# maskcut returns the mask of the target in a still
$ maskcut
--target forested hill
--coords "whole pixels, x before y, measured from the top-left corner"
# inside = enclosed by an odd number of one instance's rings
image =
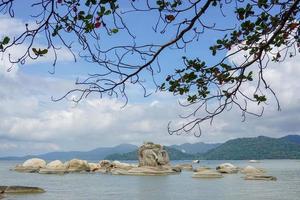
[[[230,140],[218,147],[209,151],[203,155],[201,155],[204,159],[213,160],[240,160],[261,159],[300,159],[300,144],[290,141],[285,137],[277,139],[278,138],[273,138],[261,136],[253,138],[242,138]]]

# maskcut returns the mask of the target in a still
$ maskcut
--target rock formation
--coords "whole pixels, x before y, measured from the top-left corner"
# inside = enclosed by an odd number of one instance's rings
[[[265,171],[261,169],[256,168],[252,166],[247,166],[239,171],[241,171],[241,173],[246,174],[260,174],[265,173]]]
[[[163,151],[163,146],[159,144],[155,144],[151,142],[146,142],[148,143],[145,143],[139,148],[138,153],[139,163],[139,167],[146,166],[150,166],[155,167],[169,164],[169,158],[168,154],[164,149]]]
[[[199,171],[194,173],[192,177],[195,178],[222,178],[223,176],[222,174],[216,171],[208,169],[202,169],[204,170],[199,170]]]
[[[39,171],[39,173],[44,174],[62,174],[67,172],[67,166],[59,160],[55,160],[47,164],[45,168],[41,168]]]
[[[41,188],[37,187],[18,186],[0,186],[0,192],[1,194],[6,193],[13,194],[30,193],[41,193],[45,192],[45,190]]]
[[[247,175],[243,178],[246,180],[259,180],[272,181],[276,181],[277,179],[276,177],[272,176],[265,175],[261,175],[257,174],[257,175],[256,175],[251,174]]]
[[[237,169],[239,168],[230,163],[224,163],[216,167],[216,170],[221,173],[226,173],[228,174],[237,173],[239,169]]]
[[[31,158],[33,159],[29,159],[25,161],[22,165],[18,165],[15,167],[15,171],[22,172],[28,172],[33,173],[38,172],[41,168],[45,168],[46,166],[46,162],[44,160],[37,158]]]
[[[179,164],[174,167],[177,167],[181,169],[181,170],[192,171],[193,171],[193,167],[192,164],[189,164],[185,163],[183,164]]]
[[[142,175],[140,176],[147,175],[145,176],[154,175],[167,175],[176,173],[182,171],[178,168],[175,168],[169,165],[169,157],[167,151],[164,150],[162,145],[149,142],[145,143],[139,148],[138,153],[139,163],[138,167],[125,165],[123,163],[121,167],[112,168],[111,173],[115,175]],[[116,165],[114,166],[121,166],[119,163],[115,163]]]
[[[66,163],[67,171],[70,172],[79,172],[90,171],[90,168],[87,161],[85,160],[74,159],[70,160],[70,161]]]

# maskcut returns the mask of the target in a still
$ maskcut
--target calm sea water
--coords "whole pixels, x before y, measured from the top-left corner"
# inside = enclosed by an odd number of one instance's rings
[[[176,175],[154,177],[138,176],[116,176],[100,174],[77,174],[55,175],[46,175],[19,173],[8,170],[18,163],[10,161],[0,161],[0,185],[12,185],[35,186],[44,188],[47,192],[42,194],[8,196],[4,199],[17,200],[94,200],[98,199],[105,200],[109,199],[118,200],[183,200],[250,200],[300,200],[300,160],[265,160],[260,163],[249,163],[246,161],[203,161],[195,166],[209,166],[214,167],[223,162],[230,162],[240,167],[250,165],[263,168],[267,170],[268,174],[276,176],[278,181],[246,181],[242,179],[242,174],[227,175],[221,179],[199,179],[191,178],[193,172],[186,172]]]

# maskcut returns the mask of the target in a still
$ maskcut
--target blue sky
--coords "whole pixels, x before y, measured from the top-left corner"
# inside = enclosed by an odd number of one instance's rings
[[[127,90],[130,98],[128,105],[124,108],[122,99],[113,99],[106,97],[102,99],[92,96],[77,104],[64,100],[57,102],[51,101],[51,96],[59,97],[74,87],[76,77],[84,78],[89,73],[99,71],[99,66],[79,60],[75,63],[68,51],[62,50],[59,55],[59,60],[56,66],[56,74],[47,73],[52,70],[52,56],[36,61],[29,61],[24,65],[15,65],[8,73],[6,69],[10,66],[3,54],[0,64],[0,156],[34,154],[59,150],[87,150],[103,146],[110,146],[122,143],[140,144],[144,141],[152,141],[164,144],[178,144],[186,142],[222,142],[232,138],[265,135],[275,137],[279,137],[283,135],[300,133],[300,126],[298,122],[300,118],[300,96],[299,92],[300,86],[298,79],[300,75],[299,56],[279,64],[271,64],[266,72],[266,76],[277,93],[281,102],[282,111],[278,113],[273,102],[266,106],[265,116],[261,118],[249,117],[246,122],[241,122],[241,113],[234,109],[230,112],[226,112],[215,120],[212,126],[203,123],[203,137],[197,138],[192,135],[170,136],[167,132],[167,125],[170,120],[181,125],[182,122],[178,115],[188,111],[177,104],[178,97],[174,97],[167,93],[156,93],[147,98],[143,98],[143,90],[139,86],[129,85]],[[186,52],[167,49],[159,59],[162,67],[162,73],[156,76],[157,81],[161,81],[176,68],[182,65],[181,56],[197,56],[201,59],[205,59],[209,63],[214,63],[221,55],[212,58],[207,48],[223,34],[209,31],[200,36],[200,40],[188,46]],[[137,43],[151,42],[160,43],[167,41],[175,35],[171,28],[166,34],[154,33],[151,28],[155,21],[155,13],[139,13],[127,15],[126,22],[135,34]],[[0,19],[0,36],[17,33],[24,28],[24,22],[33,22],[28,15],[29,9],[23,4],[16,4],[16,16],[12,19],[3,15]],[[228,16],[224,19],[217,9],[207,13],[202,20],[208,24],[216,22],[221,27],[227,27],[235,24],[230,7],[225,7],[225,12]],[[104,37],[103,45],[108,47],[114,44],[133,42],[127,35],[121,31],[112,37],[108,36]],[[153,90],[153,85],[150,81],[146,83],[149,91]],[[249,90],[255,86],[245,84],[245,90]],[[11,52],[16,54],[23,49],[19,48]],[[143,74],[147,80],[151,77],[147,74]],[[43,44],[43,38],[38,42]]]

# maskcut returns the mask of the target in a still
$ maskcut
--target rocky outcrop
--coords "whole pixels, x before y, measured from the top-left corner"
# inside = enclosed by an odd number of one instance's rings
[[[139,165],[137,166],[132,165],[115,161],[112,163],[112,167],[111,172],[114,175],[128,175],[149,176],[159,176],[163,175],[176,174],[176,173],[181,171],[182,170],[178,167],[172,167],[169,163],[169,157],[167,151],[164,150],[162,145],[149,142],[148,143],[144,143],[139,149],[138,151]]]
[[[193,167],[192,164],[188,164],[184,163],[185,164],[179,164],[174,167],[176,167],[180,168],[183,172],[183,170],[189,171],[193,171]]]
[[[116,168],[111,170],[111,173],[114,175],[127,175],[144,176],[160,176],[174,174],[175,172],[171,167],[167,167],[161,166],[157,167],[147,166],[141,166],[143,167],[138,167],[130,169],[131,170],[118,169]]]
[[[68,172],[79,172],[90,171],[90,168],[86,160],[73,159],[71,160],[70,161],[66,163],[67,171]]]
[[[40,174],[63,174],[67,172],[67,166],[59,160],[54,160],[47,164],[45,168],[41,168],[39,171]]]
[[[14,170],[20,172],[26,172],[33,173],[38,172],[41,168],[45,168],[46,166],[46,162],[44,160],[37,158],[31,158],[33,159],[29,159],[25,161],[22,165],[17,165]]]
[[[250,174],[248,175],[247,175],[243,178],[246,180],[257,180],[272,181],[276,181],[277,179],[276,177],[267,175],[261,175],[257,174],[257,175]]]
[[[265,173],[265,171],[261,169],[256,168],[252,166],[246,166],[246,167],[241,169],[240,172],[244,174],[260,174]]]
[[[100,169],[100,164],[98,163],[88,163],[89,167],[91,172],[94,172]]]
[[[205,170],[209,170],[212,168],[208,167],[198,167],[200,168],[196,168],[192,171],[196,172],[200,172]]]
[[[159,166],[166,165],[169,163],[169,157],[167,151],[163,150],[163,146],[159,144],[155,144],[151,142],[147,142],[149,143],[145,143],[139,148],[138,153],[139,163],[139,167],[146,166],[150,166],[155,167]]]
[[[5,193],[10,194],[14,194],[31,193],[41,193],[45,192],[45,190],[41,188],[37,187],[18,186],[0,186],[0,192],[1,194]]]
[[[228,174],[237,173],[239,169],[237,169],[239,168],[230,163],[224,163],[216,167],[216,170],[221,173],[226,173]]]
[[[199,171],[194,173],[192,177],[195,178],[222,178],[223,176],[222,174],[216,171],[207,169],[202,169],[204,170],[199,170]]]

